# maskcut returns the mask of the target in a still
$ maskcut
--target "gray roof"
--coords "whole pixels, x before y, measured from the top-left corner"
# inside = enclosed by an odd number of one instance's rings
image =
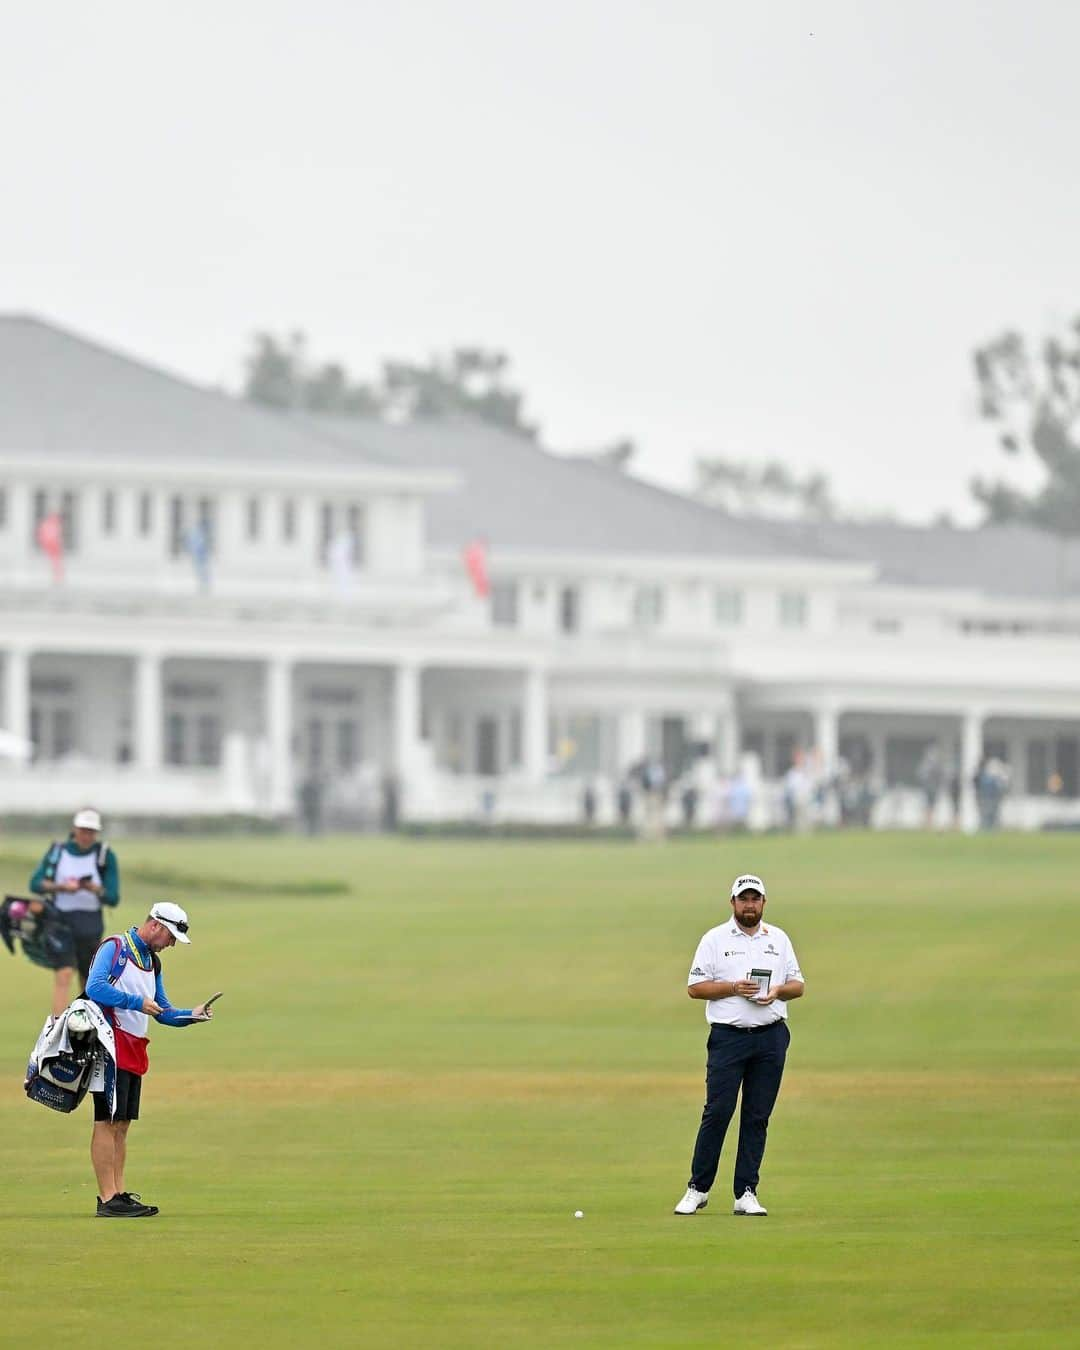
[[[359,464],[359,456],[283,417],[215,391],[205,389],[30,316],[0,315],[0,451],[103,455],[120,454],[142,460],[176,462],[200,457],[271,463],[300,463],[313,460],[342,467]]]
[[[1032,599],[1080,598],[1080,539],[1068,541],[1022,526],[961,529],[877,523],[808,524],[736,517],[588,459],[556,456],[529,440],[465,418],[395,426],[377,421],[285,416],[193,384],[33,317],[0,315],[0,451],[99,455],[174,462],[201,456],[242,462],[453,471],[462,486],[428,499],[429,540],[437,547],[456,549],[480,535],[495,549],[548,552],[855,561],[875,564],[883,581],[900,585],[970,589],[1001,598]]]
[[[849,523],[829,522],[821,524],[786,524],[780,527],[789,539],[789,547],[820,546],[839,556],[876,562],[881,581],[903,586],[923,586],[967,589],[1002,598],[1054,600],[1080,597],[1080,538],[1064,539],[1023,525],[1000,525],[969,529],[940,526],[923,527],[893,523]]]
[[[1022,525],[969,528],[845,522],[808,523],[733,516],[586,458],[556,456],[527,439],[467,420],[397,425],[340,419],[313,419],[320,433],[380,458],[431,468],[454,468],[463,475],[463,489],[430,503],[430,537],[437,546],[457,547],[480,534],[494,547],[579,552],[615,552],[850,561],[876,565],[881,581],[903,586],[965,589],[1000,598],[1037,599],[1080,597],[1080,539],[1068,541]]]
[[[838,558],[826,543],[790,538],[772,524],[730,516],[680,494],[651,485],[604,464],[552,454],[530,440],[472,420],[452,419],[398,425],[341,418],[305,418],[305,423],[341,445],[352,445],[362,454],[427,469],[453,469],[461,475],[462,489],[433,498],[428,507],[428,539],[437,547],[455,549],[480,536],[494,549],[570,553],[639,554],[681,557]]]

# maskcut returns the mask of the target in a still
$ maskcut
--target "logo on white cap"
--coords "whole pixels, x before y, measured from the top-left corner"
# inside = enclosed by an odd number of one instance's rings
[[[752,874],[742,874],[736,878],[732,885],[731,896],[735,898],[743,892],[752,889],[758,891],[764,897],[766,893],[764,884],[759,876]]]

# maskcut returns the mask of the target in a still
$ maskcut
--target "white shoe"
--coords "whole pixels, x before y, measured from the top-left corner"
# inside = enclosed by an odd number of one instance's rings
[[[678,1215],[691,1215],[708,1205],[708,1192],[699,1191],[689,1186],[687,1191],[675,1207],[674,1213]]]
[[[754,1192],[748,1186],[741,1197],[734,1202],[733,1212],[735,1215],[752,1216],[763,1216],[767,1215],[768,1210],[759,1203]]]

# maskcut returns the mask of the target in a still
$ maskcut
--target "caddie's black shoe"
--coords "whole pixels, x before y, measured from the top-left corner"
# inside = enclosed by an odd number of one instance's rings
[[[141,1201],[141,1197],[138,1193],[122,1192],[115,1198],[119,1198],[136,1205],[148,1211],[148,1216],[158,1215],[159,1211],[159,1207],[146,1204]]]
[[[128,1218],[151,1217],[158,1212],[156,1208],[143,1205],[123,1194],[118,1194],[103,1202],[98,1197],[97,1217],[118,1218]]]

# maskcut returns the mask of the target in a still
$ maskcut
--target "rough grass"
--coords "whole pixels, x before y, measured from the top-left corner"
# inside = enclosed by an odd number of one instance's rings
[[[67,1119],[28,1104],[19,1089],[23,1064],[47,1006],[47,975],[0,951],[0,1115],[9,1173],[0,1223],[6,1253],[0,1343],[18,1345],[41,1337],[71,1340],[105,1317],[116,1346],[145,1344],[148,1314],[159,1346],[389,1346],[414,1338],[436,1346],[710,1346],[734,1339],[796,1347],[1075,1344],[1077,1027],[1075,960],[1080,927],[1073,886],[1080,846],[1067,838],[872,836],[662,846],[255,840],[117,841],[126,882],[122,918],[135,922],[154,898],[190,899],[194,945],[166,953],[167,987],[177,1003],[226,990],[213,1026],[155,1033],[143,1120],[132,1127],[128,1183],[163,1208],[160,1219],[132,1225],[94,1220],[86,1111]],[[770,1218],[748,1225],[728,1213],[729,1148],[708,1210],[675,1220],[701,1101],[703,1011],[682,992],[699,933],[723,916],[725,882],[749,865],[767,876],[770,917],[791,932],[808,978],[808,997],[792,1008],[793,1045],[761,1183]],[[215,877],[222,885],[161,895],[156,874]],[[345,892],[293,899],[276,889],[311,877],[341,885]],[[0,885],[17,891],[26,877],[0,856]],[[0,854],[35,857],[34,843],[0,842]]]

